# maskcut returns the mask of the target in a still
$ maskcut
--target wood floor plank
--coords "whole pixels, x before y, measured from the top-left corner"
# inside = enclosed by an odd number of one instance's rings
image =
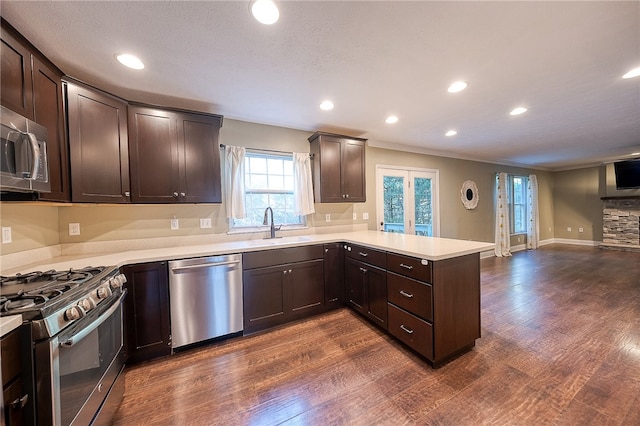
[[[512,258],[488,258],[481,261],[481,338],[469,352],[435,370],[414,353],[357,314],[345,308],[259,334],[231,339],[184,351],[173,356],[125,369],[126,391],[115,425],[478,425],[632,425],[640,424],[640,253],[601,250],[592,247],[549,245],[534,251],[517,252]]]

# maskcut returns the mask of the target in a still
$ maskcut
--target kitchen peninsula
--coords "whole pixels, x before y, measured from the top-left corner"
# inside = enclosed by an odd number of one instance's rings
[[[327,265],[339,259],[340,268],[337,275],[324,277],[324,292],[332,280],[345,281],[340,300],[420,354],[435,367],[474,346],[476,339],[480,337],[480,252],[491,250],[495,244],[491,243],[370,231],[356,231],[344,233],[300,235],[271,239],[256,239],[241,241],[217,242],[190,246],[136,250],[68,257],[62,256],[2,271],[3,275],[50,269],[63,270],[91,265],[110,265],[122,267],[130,265],[235,253],[261,255],[276,250],[295,254],[297,248],[320,246],[326,254],[331,245],[343,248],[336,258],[323,260]],[[245,330],[258,331],[250,328],[245,315]],[[248,296],[245,290],[245,311]]]

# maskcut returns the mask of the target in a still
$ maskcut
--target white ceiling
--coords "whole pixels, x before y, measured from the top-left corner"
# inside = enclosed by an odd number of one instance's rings
[[[521,2],[279,1],[280,19],[273,27],[260,24],[249,15],[249,1],[213,2],[170,1],[80,2],[2,1],[1,15],[67,74],[134,101],[215,112],[228,118],[311,131],[326,130],[369,139],[371,145],[505,164],[556,170],[599,164],[640,152],[640,77],[623,80],[621,75],[640,64],[640,2]],[[117,52],[132,52],[141,57],[147,68],[138,72],[125,69],[113,59]],[[458,94],[446,93],[449,83],[461,79],[470,82],[468,89]],[[521,104],[530,110],[520,117],[509,116],[508,111]],[[325,99],[333,100],[335,109],[326,113],[317,107]],[[389,113],[400,117],[395,125],[384,124]],[[452,138],[443,134],[452,127],[460,133]]]

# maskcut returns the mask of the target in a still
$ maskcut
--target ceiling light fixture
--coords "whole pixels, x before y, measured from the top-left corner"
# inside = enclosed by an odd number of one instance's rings
[[[255,0],[250,3],[251,12],[255,19],[261,23],[267,25],[271,25],[278,21],[279,17],[279,12],[278,8],[275,3],[271,0]]]
[[[522,114],[527,111],[527,108],[523,107],[518,107],[514,109],[510,112],[510,115],[518,115]]]
[[[455,130],[450,130],[445,133],[445,136],[449,136],[448,137],[456,135],[458,132]]]
[[[640,76],[640,66],[629,71],[625,74],[622,77],[622,78],[627,79],[636,77]]]
[[[334,103],[329,100],[325,100],[320,104],[320,108],[323,110],[328,111],[333,109],[334,107]]]
[[[465,89],[468,85],[468,83],[464,81],[458,81],[453,83],[449,86],[448,91],[450,93],[456,93],[461,91]]]
[[[139,70],[144,68],[143,62],[137,57],[131,54],[116,54],[115,57],[121,64],[129,68]]]
[[[387,117],[385,121],[388,124],[394,124],[398,122],[398,117],[393,115]]]

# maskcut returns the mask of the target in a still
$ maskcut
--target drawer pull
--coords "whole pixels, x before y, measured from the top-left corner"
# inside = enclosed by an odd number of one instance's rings
[[[403,325],[400,325],[400,328],[404,331],[409,334],[412,334],[414,331],[408,328]]]
[[[363,257],[367,257],[368,255],[367,253],[359,252],[359,255]]]
[[[367,269],[361,267],[359,268],[361,272],[366,273],[367,271]]]
[[[399,293],[403,296],[407,298],[412,298],[414,297],[413,294],[405,292],[406,291],[400,290]]]
[[[10,404],[12,409],[16,410],[17,409],[21,409],[25,407],[28,401],[29,396],[30,395],[26,394],[21,397],[16,399]]]
[[[413,268],[414,267],[410,265],[406,265],[402,263],[401,262],[400,267],[401,267],[405,268],[409,270],[412,270]]]

